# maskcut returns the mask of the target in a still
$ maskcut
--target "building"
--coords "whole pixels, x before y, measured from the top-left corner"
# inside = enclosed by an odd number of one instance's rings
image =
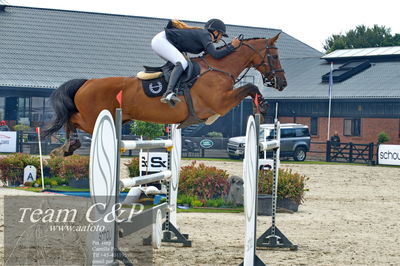
[[[282,93],[271,92],[268,97],[272,103],[279,103],[279,117],[282,122],[295,122],[309,125],[313,141],[327,141],[328,103],[328,78],[330,70],[330,62],[334,64],[333,79],[330,135],[337,130],[342,142],[364,143],[377,142],[378,133],[385,132],[389,137],[391,143],[400,145],[400,47],[381,47],[372,48],[337,50],[320,58],[313,58],[285,59],[286,71],[290,84]]]
[[[32,127],[46,125],[51,119],[53,114],[49,104],[49,94],[65,81],[76,78],[98,78],[112,76],[133,76],[142,69],[142,65],[163,65],[162,60],[151,51],[150,44],[151,38],[165,27],[169,20],[134,16],[116,15],[0,5],[0,81],[0,120],[6,120],[10,126],[17,124],[26,124]],[[325,55],[282,31],[278,44],[280,57],[289,85],[284,91],[280,92],[263,86],[259,73],[251,70],[244,79],[245,82],[251,82],[260,87],[271,105],[270,121],[274,115],[275,103],[279,103],[278,115],[282,122],[295,122],[309,125],[313,136],[313,141],[323,141],[327,140],[328,86],[326,75],[330,69],[330,62],[334,62],[335,76],[333,87],[331,133],[338,131],[342,141],[351,141],[357,143],[376,142],[377,134],[383,131],[388,134],[392,143],[400,143],[400,62],[399,47],[385,48],[344,50]],[[225,137],[235,136],[244,134],[247,117],[252,111],[251,101],[247,98],[243,103],[221,118],[212,126],[191,128],[193,134],[201,135],[208,131],[222,132]],[[245,38],[258,37],[272,37],[282,30],[275,29],[226,25],[230,36],[237,36],[243,33]],[[191,25],[202,26],[205,22],[186,22]]]

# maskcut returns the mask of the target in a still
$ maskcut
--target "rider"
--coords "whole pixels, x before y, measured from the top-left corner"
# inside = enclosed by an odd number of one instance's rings
[[[184,23],[176,20],[170,21],[164,31],[157,34],[152,40],[151,45],[154,52],[165,60],[169,61],[175,65],[170,77],[166,92],[165,92],[160,101],[174,107],[176,103],[181,101],[175,94],[174,90],[177,82],[180,76],[188,66],[188,63],[182,53],[185,52],[197,54],[205,51],[216,59],[221,58],[231,53],[240,45],[240,41],[235,37],[232,42],[222,49],[217,50],[213,44],[218,42],[221,40],[222,36],[227,37],[225,24],[220,19],[211,19],[205,24],[204,28],[196,27],[190,27]]]

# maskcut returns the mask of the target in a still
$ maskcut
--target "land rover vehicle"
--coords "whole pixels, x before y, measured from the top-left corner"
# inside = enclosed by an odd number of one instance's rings
[[[281,126],[281,140],[280,157],[292,157],[296,161],[305,161],[307,152],[310,150],[310,136],[308,126],[300,124],[288,123],[282,123]],[[238,137],[233,137],[229,139],[227,147],[227,151],[230,158],[235,158],[239,159],[244,157],[245,136],[240,136]],[[260,140],[268,141],[274,138],[274,124],[260,124]],[[273,152],[267,152],[267,156],[271,156]]]

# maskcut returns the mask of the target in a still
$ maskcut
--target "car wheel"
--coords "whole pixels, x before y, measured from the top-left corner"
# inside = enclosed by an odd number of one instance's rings
[[[306,149],[303,147],[297,147],[294,152],[294,153],[293,157],[295,161],[304,161],[306,157]]]

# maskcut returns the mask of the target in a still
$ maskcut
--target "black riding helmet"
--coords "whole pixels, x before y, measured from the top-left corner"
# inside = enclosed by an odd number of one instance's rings
[[[225,23],[218,19],[211,19],[205,24],[204,28],[211,32],[215,30],[216,30],[221,33],[224,37],[228,37],[228,35],[226,33],[226,28]]]

